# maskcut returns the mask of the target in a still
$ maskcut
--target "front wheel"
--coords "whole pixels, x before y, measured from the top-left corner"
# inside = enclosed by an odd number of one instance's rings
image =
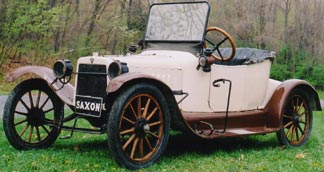
[[[291,92],[286,101],[282,113],[281,117],[282,125],[281,123],[282,128],[277,132],[277,136],[281,144],[288,147],[298,147],[306,144],[309,139],[311,133],[312,127],[312,118],[313,120],[312,110],[310,105],[310,101],[307,95],[302,89],[296,89]]]
[[[137,84],[126,89],[120,94],[114,103],[111,111],[108,123],[108,143],[110,148],[117,163],[130,169],[135,169],[147,167],[157,161],[164,151],[166,147],[169,135],[170,122],[169,115],[169,111],[166,100],[161,92],[156,86],[143,83],[141,84]]]
[[[59,134],[59,129],[58,125],[61,115],[63,115],[64,105],[62,102],[49,87],[45,81],[40,79],[29,79],[16,86],[7,99],[4,110],[3,123],[4,131],[8,140],[15,148],[19,150],[45,148],[51,145],[57,138]]]

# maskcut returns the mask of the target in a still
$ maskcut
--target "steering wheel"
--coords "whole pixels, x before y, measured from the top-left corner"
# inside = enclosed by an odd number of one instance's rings
[[[218,51],[217,52],[218,54],[217,56],[214,52],[211,56],[215,59],[221,61],[229,61],[235,56],[236,50],[236,45],[233,39],[227,32],[220,28],[216,27],[208,27],[206,31],[206,35],[207,35],[207,33],[211,31],[215,31],[222,34],[222,36],[225,36],[225,38],[222,38],[222,40],[220,42],[216,43],[213,42],[206,37],[208,36],[206,36],[205,41],[203,47],[206,48],[211,48],[212,52]],[[232,53],[229,55],[225,57],[224,58],[219,49],[221,45],[227,41],[228,40],[230,44],[232,49]],[[209,44],[213,47],[208,47],[207,43],[208,44]]]

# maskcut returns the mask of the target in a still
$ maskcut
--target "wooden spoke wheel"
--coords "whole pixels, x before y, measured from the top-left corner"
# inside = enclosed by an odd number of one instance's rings
[[[136,169],[148,166],[156,161],[162,154],[167,144],[170,121],[169,120],[169,111],[164,97],[160,91],[154,86],[146,84],[139,84],[129,88],[120,95],[115,102],[110,113],[111,115],[108,122],[108,140],[109,146],[114,156],[118,163],[130,169]]]
[[[48,86],[46,82],[40,79],[29,79],[17,85],[8,98],[6,102],[4,110],[3,125],[6,136],[11,144],[17,149],[45,148],[51,145],[57,138],[59,134],[58,122],[60,117],[63,113],[63,104],[61,101]]]
[[[309,139],[312,127],[312,111],[309,99],[304,91],[299,89],[297,89],[292,91],[285,104],[282,116],[282,126],[281,130],[276,133],[280,142],[283,145],[289,147],[291,146],[296,147],[306,144]]]

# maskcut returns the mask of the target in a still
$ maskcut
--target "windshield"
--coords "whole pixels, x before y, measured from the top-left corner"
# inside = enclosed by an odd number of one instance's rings
[[[145,41],[202,41],[206,27],[207,22],[209,13],[209,4],[206,2],[196,2],[192,3],[176,3],[156,4],[152,5],[150,11],[146,32],[145,37]]]

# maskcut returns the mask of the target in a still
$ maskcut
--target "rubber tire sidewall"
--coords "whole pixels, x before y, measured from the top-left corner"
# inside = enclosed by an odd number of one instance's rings
[[[169,136],[170,124],[169,110],[165,98],[159,89],[153,85],[144,83],[138,84],[128,87],[121,92],[114,103],[111,110],[108,122],[108,144],[111,151],[115,160],[118,164],[127,168],[133,170],[146,167],[151,165],[157,161],[163,153],[167,145],[168,140]],[[125,155],[122,150],[120,142],[119,133],[119,127],[120,117],[124,108],[126,102],[136,94],[141,94],[143,93],[150,94],[157,100],[160,105],[164,115],[165,126],[164,127],[164,133],[159,149],[151,159],[143,163],[135,162],[130,161]]]
[[[45,93],[49,96],[53,104],[54,110],[54,115],[57,120],[61,118],[60,117],[64,112],[64,105],[62,101],[58,97],[49,87],[45,80],[39,79],[30,79],[22,82],[15,87],[9,96],[5,104],[3,118],[3,126],[5,134],[8,140],[12,146],[19,150],[37,149],[46,148],[53,144],[57,138],[60,133],[59,128],[55,128],[51,131],[46,139],[40,142],[30,144],[22,140],[16,131],[14,125],[13,127],[13,122],[15,117],[14,112],[17,104],[22,95],[31,90],[40,90]]]
[[[311,105],[310,104],[310,100],[305,91],[301,89],[293,89],[287,98],[284,104],[282,112],[284,112],[284,110],[287,104],[291,99],[294,95],[298,95],[302,96],[305,100],[307,104],[309,111],[309,122],[308,126],[309,126],[307,134],[304,139],[300,144],[296,145],[291,144],[285,135],[286,134],[283,128],[283,123],[282,125],[283,120],[283,116],[281,113],[281,127],[282,127],[277,133],[277,137],[279,141],[280,144],[287,147],[297,147],[305,145],[308,141],[310,137],[312,129],[313,118],[313,114]]]

